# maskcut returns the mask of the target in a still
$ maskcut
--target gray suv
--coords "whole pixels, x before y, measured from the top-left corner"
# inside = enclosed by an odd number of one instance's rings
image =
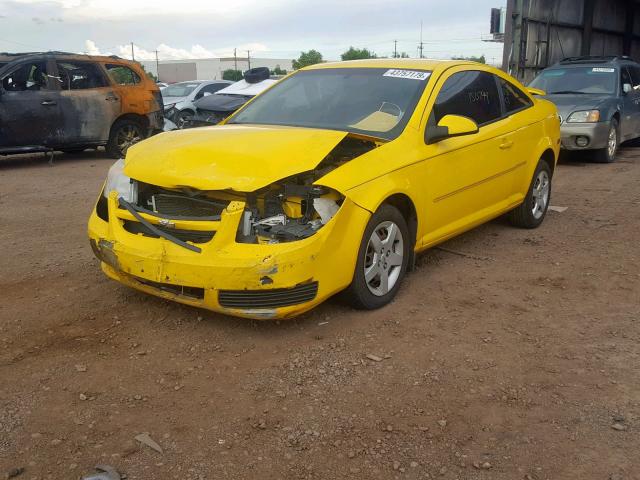
[[[530,84],[530,88],[544,91],[545,97],[556,105],[561,119],[561,148],[568,150],[591,150],[596,160],[607,164],[614,161],[620,143],[640,136],[640,65],[625,56],[588,56],[567,58],[541,72]]]

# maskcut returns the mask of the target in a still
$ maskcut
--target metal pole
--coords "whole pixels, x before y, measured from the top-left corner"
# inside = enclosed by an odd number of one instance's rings
[[[132,60],[135,61],[134,50],[134,44],[135,43],[131,42],[131,48]]]
[[[397,40],[394,40],[394,56],[393,56],[394,58],[398,58],[397,49]]]
[[[159,68],[158,54],[158,50],[156,48],[155,52],[156,64],[156,74],[158,81],[160,81]]]
[[[236,72],[238,70],[237,65],[237,59],[236,48],[234,48],[234,68]]]
[[[250,52],[251,51],[247,50],[247,55],[248,67],[249,71],[251,69],[250,56]]]

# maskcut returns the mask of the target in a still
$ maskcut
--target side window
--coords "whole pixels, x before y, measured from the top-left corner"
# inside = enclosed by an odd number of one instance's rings
[[[626,84],[633,86],[633,82],[631,76],[631,75],[627,67],[621,67],[620,72],[621,84],[621,88]]]
[[[133,85],[137,84],[141,82],[141,80],[137,73],[128,67],[122,65],[112,64],[106,64],[105,67],[110,76],[114,82],[120,85]]]
[[[531,100],[517,87],[511,83],[497,76],[505,104],[505,110],[507,114],[526,108],[532,105]]]
[[[631,83],[634,89],[636,89],[636,90],[640,88],[640,67],[634,65],[629,67],[628,68],[630,72],[631,80],[630,84]]]
[[[46,65],[46,60],[37,61],[22,63],[2,78],[2,85],[4,90],[13,92],[18,91],[34,91],[51,89],[50,79],[47,72]]]
[[[58,62],[57,65],[62,90],[77,90],[97,88],[108,86],[106,80],[96,64],[85,62]]]
[[[451,114],[465,116],[474,120],[479,126],[501,118],[501,105],[496,83],[492,74],[478,71],[465,71],[454,74],[446,80],[435,101],[433,112],[436,124],[446,115]]]
[[[206,86],[201,89],[197,94],[197,98],[201,98],[206,95],[204,94],[207,93],[212,94],[229,85],[219,83],[215,83]]]

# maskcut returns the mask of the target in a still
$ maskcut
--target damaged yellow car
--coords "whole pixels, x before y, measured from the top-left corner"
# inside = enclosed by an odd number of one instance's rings
[[[559,149],[559,120],[553,103],[531,96],[521,84],[497,69],[471,62],[388,59],[314,65],[291,74],[244,106],[221,125],[159,134],[130,148],[125,159],[112,166],[88,225],[90,243],[107,276],[136,289],[168,299],[232,315],[258,319],[290,317],[305,312],[341,290],[357,308],[374,309],[393,300],[407,271],[412,267],[415,254],[506,212],[519,227],[535,228],[543,221],[550,200],[551,182]]]

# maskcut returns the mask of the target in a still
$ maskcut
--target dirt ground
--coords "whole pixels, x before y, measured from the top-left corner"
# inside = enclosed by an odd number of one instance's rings
[[[104,278],[86,238],[86,221],[111,161],[100,152],[57,156],[52,167],[41,156],[0,158],[0,479],[13,468],[24,468],[18,479],[76,479],[92,471],[95,464],[111,464],[131,479],[533,479],[640,479],[640,149],[626,149],[612,166],[564,160],[555,173],[552,205],[569,207],[562,213],[550,212],[541,228],[533,231],[514,229],[501,218],[442,245],[467,257],[436,248],[419,257],[417,270],[408,276],[396,301],[379,311],[359,313],[334,300],[293,321],[256,322],[226,317],[171,303],[133,291]],[[161,454],[133,439],[144,431],[163,448]]]

